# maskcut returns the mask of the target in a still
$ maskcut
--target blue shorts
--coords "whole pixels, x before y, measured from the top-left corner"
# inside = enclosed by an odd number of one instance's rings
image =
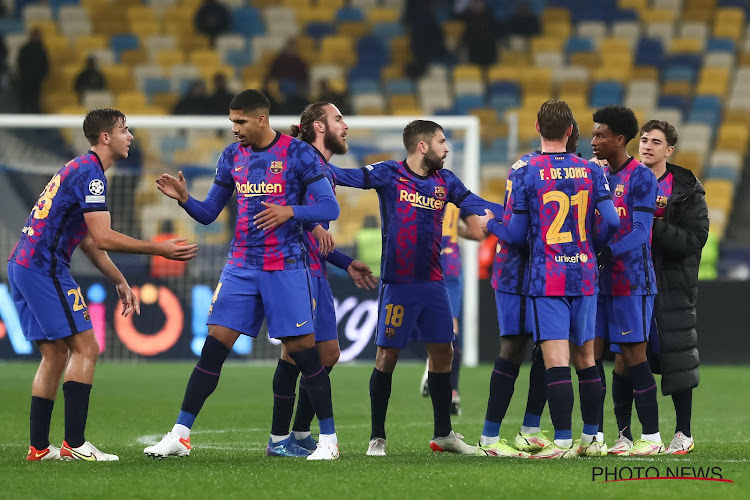
[[[458,276],[454,276],[446,277],[445,280],[451,306],[452,314],[454,318],[461,318],[463,298],[463,281],[462,274]]]
[[[420,341],[434,343],[451,343],[455,337],[453,330],[451,308],[445,281],[432,281],[415,283],[386,283],[382,285],[379,300],[379,313],[376,345],[386,347],[404,348],[411,342]]]
[[[271,338],[306,335],[314,332],[314,328],[311,285],[307,269],[268,271],[243,268],[227,264],[223,269],[217,285],[209,311],[207,325],[219,325],[256,338],[265,317],[267,321],[268,331]]]
[[[323,277],[311,277],[313,301],[314,315],[315,338],[316,342],[320,342],[338,339],[335,310],[332,291],[329,283],[327,279]]]
[[[525,296],[495,290],[495,297],[500,336],[530,335],[533,330],[533,325],[531,321],[531,315],[527,313],[527,300]]]
[[[8,277],[12,298],[16,307],[24,336],[28,341],[55,340],[65,338],[93,328],[90,319],[88,310],[79,286],[67,271],[63,275],[52,277],[41,274],[13,262],[8,262]]]
[[[638,343],[648,341],[653,316],[654,296],[650,295],[616,296],[600,295],[597,302],[596,329],[596,336],[609,340],[611,351],[619,354],[620,350],[614,344],[631,343]]]
[[[596,295],[588,296],[529,297],[527,301],[531,304],[531,311],[534,330],[534,341],[539,342],[547,340],[568,340],[579,346],[595,338],[596,304]]]

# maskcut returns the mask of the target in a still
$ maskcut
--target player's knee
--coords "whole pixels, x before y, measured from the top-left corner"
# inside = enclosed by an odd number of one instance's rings
[[[323,365],[329,367],[333,367],[338,361],[340,357],[340,350],[337,346],[335,349],[330,349],[322,350],[320,354],[321,354],[321,361]]]
[[[394,348],[385,348],[379,347],[376,356],[376,368],[380,371],[387,373],[392,373],[394,370],[398,360],[399,354],[399,350]]]
[[[521,365],[525,356],[526,339],[518,337],[502,337],[500,344],[500,357],[516,365]]]

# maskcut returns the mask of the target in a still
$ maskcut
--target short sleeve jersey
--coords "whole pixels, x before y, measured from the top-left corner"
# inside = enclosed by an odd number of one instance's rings
[[[305,237],[305,241],[308,251],[308,257],[309,271],[311,276],[316,277],[327,278],[326,259],[322,256],[317,239],[313,236],[311,232],[306,232]],[[335,192],[335,177],[327,162],[320,152],[315,149],[321,169]],[[314,203],[314,197],[309,194],[306,197],[306,203],[310,204]],[[330,225],[329,221],[319,223],[326,231]]]
[[[443,218],[442,235],[441,265],[445,277],[456,277],[461,276],[462,270],[462,266],[460,248],[458,241],[458,228],[459,220],[466,217],[470,214],[450,203],[446,205]]]
[[[518,294],[522,292],[528,265],[528,254],[526,250],[514,247],[503,241],[498,241],[492,271],[491,284],[494,289],[505,293]],[[509,225],[512,214],[513,190],[514,180],[519,168],[527,164],[529,159],[539,154],[537,151],[523,155],[511,168],[506,183],[506,188],[504,198],[504,205],[505,209],[502,215],[502,224]]]
[[[381,269],[381,279],[385,282],[398,282],[402,283],[436,281],[444,279],[440,256],[444,213],[446,203],[452,203],[459,207],[470,192],[452,172],[447,170],[434,171],[428,176],[422,176],[412,171],[404,161],[386,161],[363,167],[365,188],[373,188],[377,191],[380,203],[383,237],[383,255]],[[339,175],[338,182],[344,184]]]
[[[671,172],[666,172],[658,181],[656,207],[654,218],[663,219],[666,214],[667,203],[672,194],[673,184],[673,176]]]
[[[609,188],[600,167],[570,153],[543,153],[529,159],[527,164],[517,168],[513,190],[512,213],[529,214],[530,228],[529,240],[530,248],[530,263],[524,290],[526,296],[584,296],[597,294],[597,268],[593,245],[593,234],[596,203],[610,198]]]
[[[234,142],[224,150],[217,164],[215,183],[227,187],[237,189],[237,217],[234,236],[229,253],[228,264],[240,267],[267,271],[306,268],[306,252],[303,241],[302,226],[297,220],[291,219],[273,229],[264,231],[256,228],[253,223],[253,216],[266,209],[261,202],[283,205],[303,205],[305,201],[306,186],[325,177],[317,154],[311,146],[290,136],[277,133],[276,137],[266,148],[253,150]]]
[[[27,219],[20,238],[8,260],[48,276],[58,276],[69,271],[71,255],[88,231],[83,214],[92,211],[109,211],[106,202],[107,182],[101,162],[96,154],[91,151],[70,161],[56,173],[45,187]]]
[[[615,172],[611,171],[609,165],[603,168],[612,190],[614,205],[620,218],[620,227],[609,243],[616,243],[631,232],[633,227],[633,213],[639,211],[655,213],[657,196],[657,180],[651,169],[631,157],[624,166]],[[650,235],[646,243],[613,258],[612,262],[600,274],[600,293],[613,296],[646,295],[656,294],[656,284],[652,258]]]

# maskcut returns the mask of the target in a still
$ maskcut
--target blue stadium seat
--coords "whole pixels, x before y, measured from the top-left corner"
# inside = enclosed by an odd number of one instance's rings
[[[684,116],[687,105],[687,98],[683,96],[675,95],[661,95],[658,100],[657,108],[674,108],[680,111]]]
[[[253,55],[251,51],[243,50],[231,50],[226,53],[224,60],[225,63],[232,65],[238,68],[241,68],[245,66],[253,64]]]
[[[696,74],[702,65],[702,55],[696,54],[668,54],[664,56],[662,63],[666,66],[677,65],[691,67]]]
[[[170,161],[175,151],[185,149],[187,148],[187,138],[181,135],[175,136],[167,136],[162,138],[159,149],[162,154],[164,160]]]
[[[470,113],[469,112],[473,109],[484,107],[485,104],[483,96],[477,95],[471,95],[468,94],[464,95],[459,95],[455,97],[454,105],[454,109],[456,113],[461,115]]]
[[[595,47],[593,42],[590,38],[584,37],[572,37],[567,40],[565,48],[565,53],[569,55],[570,54],[578,52],[591,52],[595,51]]]
[[[19,19],[5,18],[0,18],[0,34],[4,35],[18,33],[23,33],[25,30],[25,26],[23,21]]]
[[[410,80],[406,79],[393,79],[385,82],[386,93],[390,95],[397,94],[414,94],[416,90],[414,82]]]
[[[704,175],[705,179],[720,179],[729,181],[732,183],[736,183],[739,179],[739,174],[738,170],[729,167],[719,166],[712,166],[705,171]]]
[[[306,30],[307,35],[314,38],[321,38],[326,36],[336,34],[336,28],[334,24],[325,22],[312,22],[307,25]]]
[[[110,47],[114,53],[116,62],[120,61],[121,53],[126,50],[138,49],[140,41],[137,36],[130,34],[119,34],[111,37],[110,42]]]
[[[58,13],[60,7],[68,5],[78,5],[80,4],[79,0],[48,0],[48,4],[52,10],[54,16],[57,17]],[[19,10],[15,11],[19,13]],[[42,1],[38,3],[43,3]]]
[[[732,39],[726,38],[713,38],[708,40],[706,47],[706,52],[727,52],[733,54],[735,53],[735,43]]]
[[[350,81],[355,80],[363,80],[363,79],[380,81],[382,66],[372,65],[361,65],[351,69],[348,74],[348,78]]]
[[[619,82],[611,81],[599,81],[593,85],[591,91],[590,106],[594,108],[600,108],[609,105],[621,104],[623,97],[623,90],[622,86]]]
[[[640,38],[637,43],[635,61],[635,66],[654,66],[658,67],[661,65],[664,53],[661,39],[655,38]]]
[[[144,84],[144,92],[149,98],[156,93],[162,92],[166,93],[171,91],[171,83],[169,78],[157,78],[151,77],[145,79]]]
[[[373,79],[364,78],[358,79],[353,79],[349,78],[349,90],[350,94],[354,95],[368,93],[380,93],[380,87],[379,80]]]
[[[719,8],[728,7],[738,7],[744,10],[746,18],[750,17],[750,3],[747,2],[747,0],[719,0],[718,5]]]
[[[489,96],[489,103],[490,107],[494,109],[499,113],[504,113],[506,110],[520,107],[521,103],[518,95],[510,94],[494,94]]]
[[[357,60],[368,65],[373,65],[381,68],[390,64],[390,53],[380,39],[373,36],[365,36],[358,41],[356,47],[358,59]]]
[[[688,116],[688,122],[694,122],[705,123],[712,127],[716,127],[719,123],[722,115],[721,110],[721,100],[718,96],[708,95],[699,95],[694,97],[692,107]]]
[[[373,26],[372,31],[372,35],[378,38],[390,40],[396,37],[404,34],[404,29],[401,23],[378,23]]]
[[[354,21],[364,21],[365,17],[361,10],[358,8],[350,6],[344,6],[337,11],[335,19],[339,22]]]
[[[686,81],[694,83],[696,79],[696,70],[692,67],[680,65],[670,65],[663,70],[662,75],[662,81]]]
[[[247,36],[255,36],[265,34],[265,26],[261,16],[256,8],[246,6],[231,10],[232,22],[232,30],[234,33],[243,34]]]

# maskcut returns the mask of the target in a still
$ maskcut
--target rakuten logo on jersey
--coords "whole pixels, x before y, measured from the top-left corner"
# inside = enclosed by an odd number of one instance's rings
[[[263,182],[258,184],[248,182],[242,183],[236,182],[236,189],[238,193],[244,195],[244,197],[250,197],[268,195],[283,194],[284,190],[283,185],[279,183],[269,183]]]
[[[422,195],[418,193],[406,191],[402,189],[399,193],[399,201],[402,202],[404,201],[409,203],[415,207],[433,210],[442,210],[445,205],[445,201]]]

